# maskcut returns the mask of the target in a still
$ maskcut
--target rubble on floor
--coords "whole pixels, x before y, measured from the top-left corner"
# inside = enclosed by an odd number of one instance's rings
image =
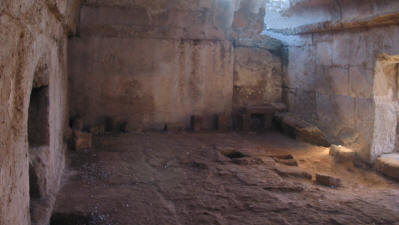
[[[286,177],[294,177],[307,179],[311,180],[312,178],[312,174],[305,170],[301,168],[297,167],[288,166],[280,165],[276,165],[275,171],[281,176]]]
[[[329,155],[333,157],[336,162],[340,162],[353,161],[354,159],[356,154],[355,153],[353,150],[346,147],[334,145],[331,145],[329,153]]]
[[[93,151],[81,153],[71,152],[70,159],[71,164],[65,173],[64,185],[57,198],[53,221],[60,221],[71,215],[68,221],[88,218],[81,216],[90,215],[90,221],[103,221],[105,225],[164,224],[218,224],[222,225],[263,224],[277,225],[286,224],[296,225],[309,224],[337,224],[332,219],[342,224],[395,224],[399,219],[399,207],[385,207],[393,204],[392,199],[396,185],[389,186],[384,178],[371,171],[361,172],[355,171],[347,172],[345,164],[332,164],[327,149],[298,142],[277,133],[258,135],[232,133],[163,133],[107,135],[99,138],[100,144]],[[322,172],[341,179],[346,183],[338,189],[322,188],[311,181],[312,174]],[[318,175],[318,182],[331,186],[338,186],[338,179]],[[297,168],[276,163],[275,159],[289,160],[296,159],[301,163]],[[333,171],[327,172],[323,169],[333,167]],[[386,189],[375,188],[376,183]],[[360,173],[365,173],[361,179]],[[222,152],[232,157],[227,157]]]
[[[341,186],[341,179],[333,177],[328,175],[322,174],[316,174],[316,182],[319,184],[326,186],[333,187],[337,187]]]

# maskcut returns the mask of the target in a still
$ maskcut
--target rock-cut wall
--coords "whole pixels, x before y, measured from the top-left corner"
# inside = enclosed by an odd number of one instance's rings
[[[266,103],[272,101],[281,101],[281,59],[277,56],[273,56],[269,51],[280,47],[279,43],[266,38],[253,38],[262,31],[263,25],[264,7],[263,0],[250,1],[210,0],[138,1],[98,1],[90,0],[83,4],[80,12],[79,35],[73,38],[69,49],[71,77],[71,115],[82,117],[86,126],[92,126],[103,122],[105,117],[112,117],[115,123],[127,122],[133,130],[140,128],[152,130],[161,130],[166,123],[182,123],[189,128],[191,115],[201,115],[204,120],[203,128],[213,128],[215,114],[231,115],[233,105],[239,106],[257,103]],[[239,66],[235,67],[235,62],[239,62]]]
[[[47,224],[64,165],[64,154],[65,150],[64,133],[67,123],[68,114],[67,93],[67,35],[74,32],[74,24],[75,12],[79,1],[67,0],[1,0],[0,5],[0,139],[0,225],[25,225],[30,224],[30,208],[32,213],[32,224]]]

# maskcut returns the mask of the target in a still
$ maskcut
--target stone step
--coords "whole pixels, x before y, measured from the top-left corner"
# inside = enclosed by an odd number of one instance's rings
[[[385,154],[377,158],[375,165],[375,169],[386,176],[394,179],[398,181],[399,181],[399,153],[395,153],[391,154]]]

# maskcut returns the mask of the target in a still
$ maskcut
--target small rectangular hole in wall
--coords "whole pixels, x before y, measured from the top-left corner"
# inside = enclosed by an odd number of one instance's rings
[[[49,145],[49,99],[48,86],[43,86],[38,88],[33,88],[31,93],[29,109],[28,126],[28,139],[30,147],[35,147]]]
[[[265,115],[263,114],[251,114],[251,130],[253,130],[260,131],[265,129]]]

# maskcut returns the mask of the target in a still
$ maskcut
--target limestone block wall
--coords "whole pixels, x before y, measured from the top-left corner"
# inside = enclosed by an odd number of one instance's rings
[[[317,123],[329,136],[332,143],[343,144],[353,147],[363,159],[373,162],[379,154],[395,151],[392,147],[382,150],[376,146],[383,142],[390,142],[396,134],[396,129],[391,128],[396,125],[396,111],[395,106],[378,107],[381,103],[378,99],[378,89],[375,85],[378,80],[386,75],[378,75],[378,56],[382,54],[395,55],[399,54],[399,44],[395,39],[399,34],[399,27],[395,25],[389,26],[317,33],[296,36],[288,48],[288,61],[287,74],[284,85],[286,86],[285,97],[289,103],[290,110],[301,114],[308,120]],[[386,120],[393,125],[386,126],[387,122],[381,121],[391,117],[395,119]],[[381,140],[380,136],[386,138],[391,140]]]
[[[281,58],[269,52],[259,48],[241,47],[237,47],[235,50],[234,77],[234,88],[233,105],[235,111],[239,111],[239,109],[247,106],[278,102],[282,102],[282,83],[283,79]]]
[[[77,5],[78,1],[54,1],[2,0],[0,4],[0,62],[0,197],[0,224],[26,225],[30,223],[30,205],[29,168],[30,161],[39,161],[41,170],[36,174],[40,182],[41,197],[37,199],[41,204],[42,209],[32,208],[33,212],[32,217],[33,224],[47,224],[55,192],[57,191],[64,164],[64,132],[67,122],[68,115],[67,104],[67,34],[74,31],[73,12]],[[48,86],[48,121],[49,135],[48,144],[33,153],[29,147],[28,138],[28,119],[31,91],[35,74],[43,74],[45,70],[48,76],[38,84]]]
[[[71,93],[71,115],[80,115],[88,127],[102,122],[106,116],[113,118],[115,123],[126,121],[132,129],[159,130],[167,123],[183,122],[186,127],[190,127],[190,116],[201,115],[204,119],[204,128],[213,128],[215,114],[231,115],[233,106],[235,77],[240,76],[242,81],[248,75],[253,82],[264,82],[258,84],[259,96],[254,102],[259,104],[272,99],[279,99],[281,92],[281,74],[274,76],[273,72],[280,73],[280,58],[269,53],[281,47],[280,42],[258,35],[262,31],[264,11],[262,1],[201,0],[147,1],[99,1],[89,0],[81,7],[78,35],[72,39],[69,48],[69,60]],[[259,80],[241,67],[234,72],[235,60],[245,62],[257,60],[250,65],[259,64],[253,74],[259,72]],[[241,56],[235,57],[236,49]]]

